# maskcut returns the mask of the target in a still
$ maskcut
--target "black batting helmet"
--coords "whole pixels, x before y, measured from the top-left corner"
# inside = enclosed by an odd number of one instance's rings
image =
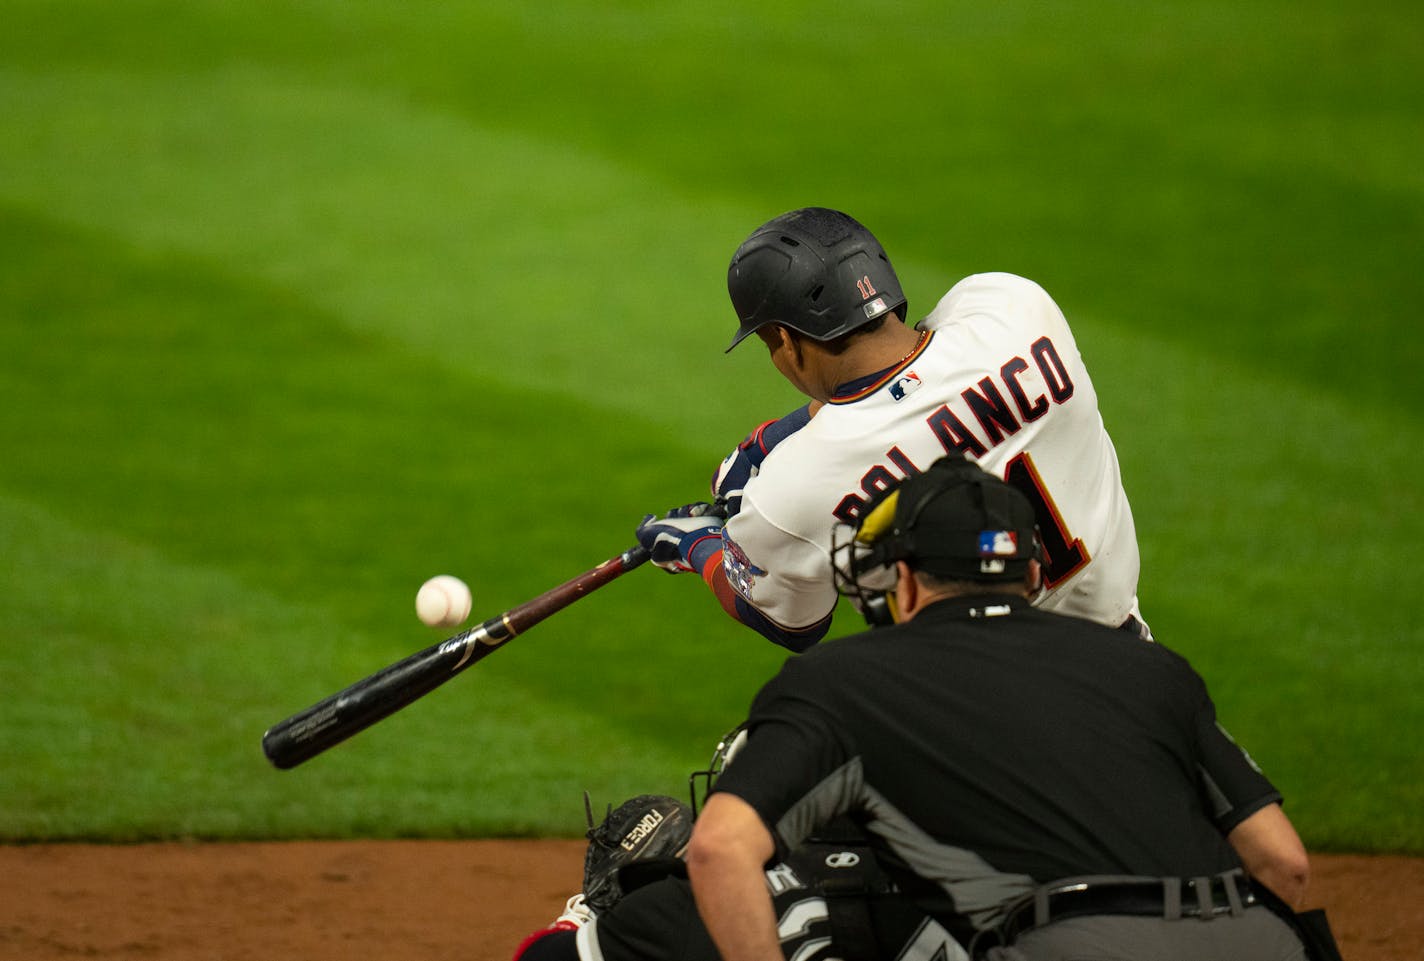
[[[741,325],[727,350],[766,324],[780,324],[819,341],[831,340],[898,308],[903,318],[906,299],[888,256],[871,232],[847,214],[826,208],[808,207],[784,214],[759,227],[735,252],[728,271],[728,290]]]

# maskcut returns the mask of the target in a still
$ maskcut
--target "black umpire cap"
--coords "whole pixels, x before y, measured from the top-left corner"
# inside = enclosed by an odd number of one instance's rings
[[[905,560],[913,569],[944,577],[987,582],[1023,580],[1030,560],[1037,557],[1035,511],[1025,495],[957,453],[937,460],[928,470],[905,480],[867,513],[856,538],[871,549],[856,565],[862,570]]]

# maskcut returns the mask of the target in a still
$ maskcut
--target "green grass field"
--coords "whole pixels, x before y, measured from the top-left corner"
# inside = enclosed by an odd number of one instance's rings
[[[646,791],[679,793],[782,656],[723,617],[695,580],[639,570],[558,616],[441,690],[304,767],[276,773],[258,748],[266,726],[440,636],[413,618],[414,590],[431,573],[455,572],[474,586],[476,616],[493,615],[627,547],[640,515],[701,497],[714,464],[750,427],[800,402],[755,349],[721,354],[734,322],[722,286],[727,257],[752,226],[797,205],[836,205],[866,221],[890,249],[918,314],[966,272],[1008,269],[1044,283],[1072,320],[1119,450],[1144,549],[1143,607],[1160,639],[1187,655],[1211,683],[1223,720],[1287,794],[1289,811],[1314,849],[1424,853],[1424,635],[1410,582],[1424,564],[1424,337],[1418,330],[1424,226],[1424,14],[1412,3],[867,3],[841,16],[812,3],[686,3],[0,2],[0,514],[0,839],[579,834],[584,788],[599,802]]]

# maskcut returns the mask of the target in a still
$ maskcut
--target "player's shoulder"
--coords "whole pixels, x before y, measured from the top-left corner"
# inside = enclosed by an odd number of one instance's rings
[[[982,272],[965,277],[944,294],[930,313],[916,325],[920,329],[933,330],[968,316],[980,314],[1022,313],[1027,307],[1033,312],[1048,310],[1058,313],[1056,303],[1044,288],[1034,280],[1010,272]]]
[[[1015,273],[1004,271],[986,271],[967,276],[954,285],[946,295],[959,291],[984,289],[1047,295],[1045,289],[1034,280]]]
[[[941,303],[954,299],[964,299],[972,296],[1021,298],[1026,299],[1051,299],[1048,293],[1038,282],[1018,274],[1003,271],[980,272],[967,276],[951,287],[941,299]]]

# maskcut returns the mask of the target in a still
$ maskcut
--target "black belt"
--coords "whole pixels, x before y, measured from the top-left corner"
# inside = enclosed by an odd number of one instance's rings
[[[1204,920],[1223,914],[1238,914],[1246,908],[1263,902],[1252,881],[1234,872],[1211,877],[1150,879],[1068,879],[1041,888],[1014,905],[999,928],[1000,942],[1007,945],[1025,931],[1068,918],[1092,915],[1118,915],[1158,917],[1166,919],[1193,918]]]

